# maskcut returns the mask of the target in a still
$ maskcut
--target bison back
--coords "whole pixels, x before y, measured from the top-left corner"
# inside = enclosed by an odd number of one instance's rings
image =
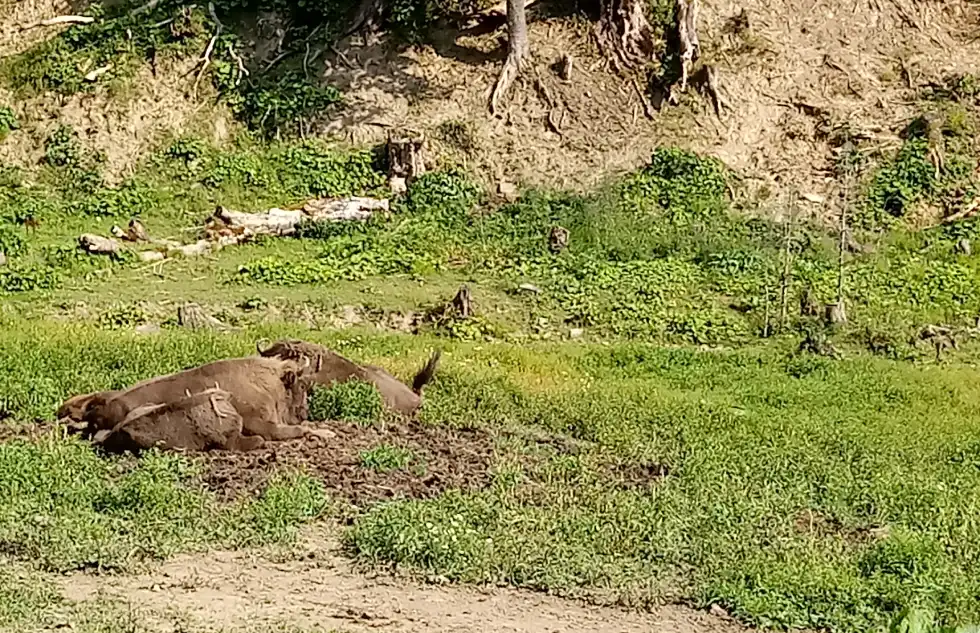
[[[168,450],[202,451],[227,447],[242,432],[242,418],[232,403],[232,394],[220,389],[211,389],[164,404],[148,404],[135,408],[102,442],[106,450],[113,452],[146,450],[155,447]]]
[[[198,367],[143,381],[117,394],[99,406],[93,406],[86,415],[86,421],[96,429],[111,429],[128,417],[131,412],[146,405],[164,404],[174,402],[209,389],[219,389],[231,394],[232,404],[241,416],[265,418],[274,421],[285,397],[283,376],[294,367],[295,363],[272,358],[250,357],[219,360]]]

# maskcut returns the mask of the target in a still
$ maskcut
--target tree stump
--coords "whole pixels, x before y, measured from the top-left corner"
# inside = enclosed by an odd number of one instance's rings
[[[473,314],[472,299],[470,291],[466,285],[462,285],[455,296],[451,303],[453,308],[461,318],[468,318]]]
[[[827,304],[825,311],[825,322],[831,326],[837,326],[846,324],[847,320],[845,308],[843,301],[837,303]]]
[[[231,330],[232,328],[214,317],[206,313],[202,307],[195,303],[188,303],[178,308],[178,324],[182,327],[195,330],[206,329],[221,331]]]
[[[552,228],[549,237],[549,246],[552,252],[558,253],[566,249],[569,242],[570,234],[568,230],[560,226],[556,226]]]
[[[676,8],[679,48],[682,75],[681,80],[681,91],[686,90],[691,66],[693,62],[698,60],[700,56],[700,47],[697,28],[697,24],[699,12],[699,0],[676,0]]]
[[[425,140],[422,134],[407,130],[405,131],[389,133],[386,149],[388,162],[388,183],[393,193],[403,193],[414,180],[426,172],[424,157],[424,148]]]

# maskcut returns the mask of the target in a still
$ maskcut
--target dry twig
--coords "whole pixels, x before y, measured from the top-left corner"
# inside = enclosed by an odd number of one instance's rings
[[[21,32],[42,26],[53,26],[63,24],[89,24],[95,21],[95,18],[89,16],[69,15],[65,15],[52,18],[41,20],[39,22],[22,27]]]

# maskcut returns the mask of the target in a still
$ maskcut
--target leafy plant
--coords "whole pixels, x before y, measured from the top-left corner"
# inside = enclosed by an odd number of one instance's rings
[[[0,142],[12,131],[19,129],[20,125],[15,113],[9,106],[0,106]]]
[[[363,451],[359,455],[362,467],[382,472],[386,472],[403,469],[410,465],[415,458],[414,453],[406,448],[385,444]]]
[[[380,420],[383,410],[381,395],[373,384],[358,380],[353,380],[341,383],[336,383],[328,387],[316,386],[311,390],[309,398],[309,419],[318,421],[335,420],[370,424]]]

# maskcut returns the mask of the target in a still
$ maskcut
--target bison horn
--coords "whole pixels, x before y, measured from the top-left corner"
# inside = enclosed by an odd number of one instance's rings
[[[261,355],[269,349],[269,345],[263,345],[263,343],[269,343],[268,339],[263,338],[256,341],[256,346],[257,352]]]

